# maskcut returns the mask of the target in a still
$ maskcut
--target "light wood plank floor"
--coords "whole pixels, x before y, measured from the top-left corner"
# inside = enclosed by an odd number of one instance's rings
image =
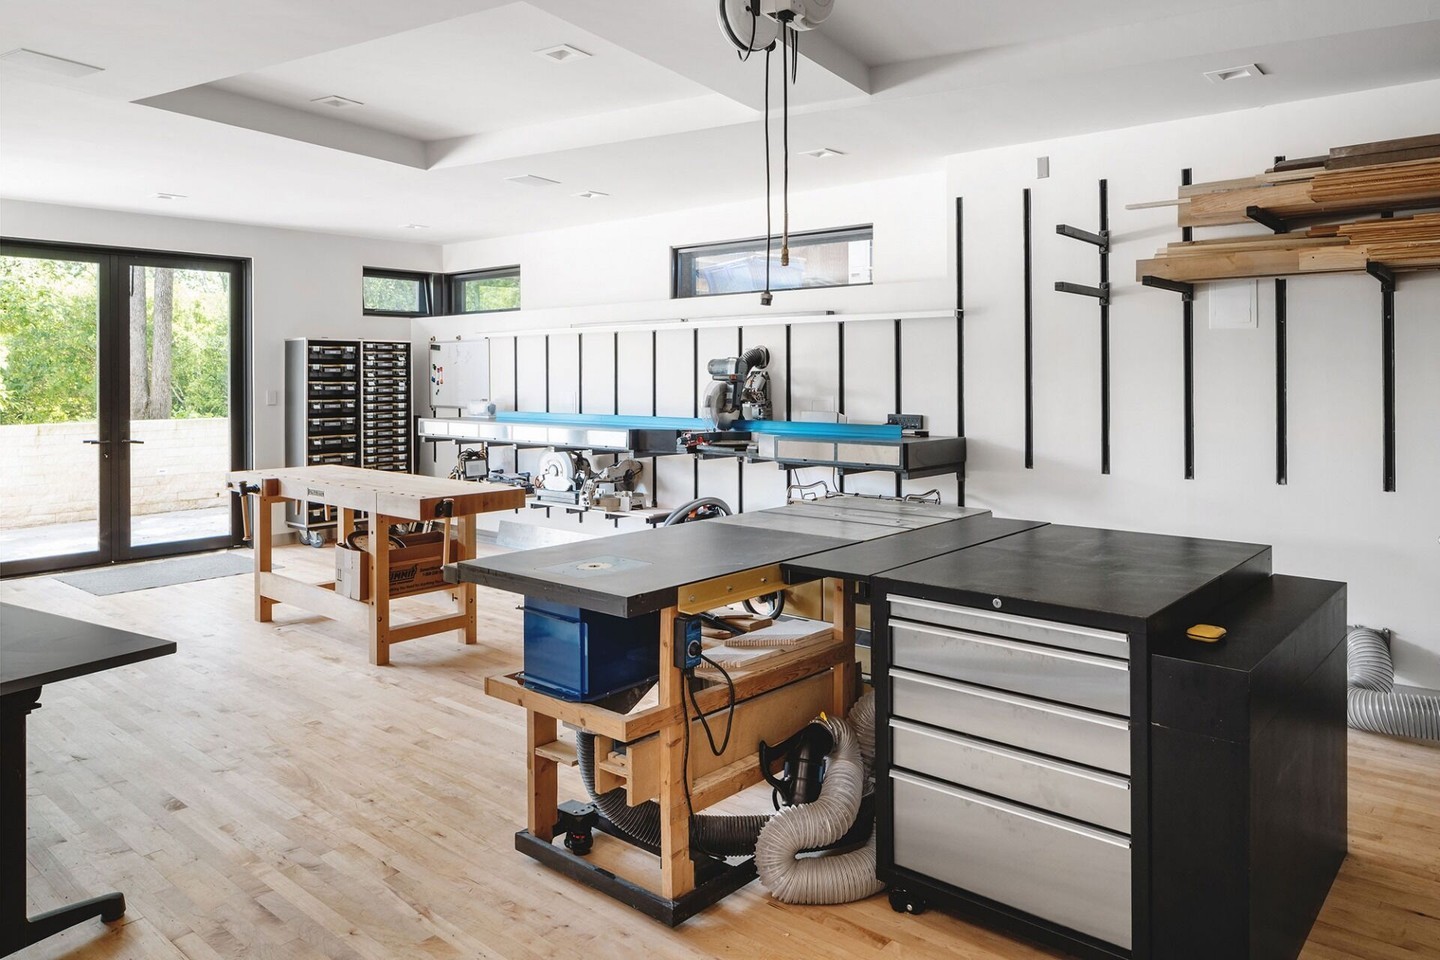
[[[932,911],[918,918],[894,914],[883,896],[840,908],[785,907],[770,900],[755,882],[674,932],[535,864],[511,846],[524,811],[523,713],[482,694],[482,679],[519,662],[519,618],[513,596],[482,591],[482,643],[468,648],[443,635],[397,646],[391,667],[368,666],[365,640],[330,622],[281,605],[273,625],[253,623],[249,577],[235,577],[100,598],[47,578],[5,582],[3,600],[177,640],[178,655],[48,687],[30,723],[29,874],[32,912],[118,888],[130,901],[125,921],[111,929],[94,920],[19,954],[28,958],[503,958],[507,960],[685,958],[1040,958],[1047,953]],[[1440,748],[1351,734],[1351,853],[1303,955],[1307,960],[1440,958]],[[289,573],[322,571],[331,554],[297,546],[276,551]],[[581,795],[579,779],[566,770],[561,794]]]

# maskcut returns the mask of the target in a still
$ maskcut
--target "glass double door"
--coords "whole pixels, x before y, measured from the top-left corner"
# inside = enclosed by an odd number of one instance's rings
[[[242,465],[244,453],[244,263],[229,260],[5,242],[0,245],[0,575],[31,573],[232,546],[239,541],[239,515],[224,485],[226,472]]]

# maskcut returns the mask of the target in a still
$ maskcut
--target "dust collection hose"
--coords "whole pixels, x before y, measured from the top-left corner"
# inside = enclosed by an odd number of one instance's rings
[[[660,847],[660,810],[656,801],[646,801],[633,807],[628,804],[625,787],[618,787],[603,794],[597,793],[595,786],[594,733],[577,730],[575,739],[579,772],[587,792],[601,814],[622,832],[641,843],[653,847]],[[724,816],[697,814],[695,818],[695,842],[700,851],[716,856],[747,856],[754,852],[757,838],[769,815]]]
[[[1348,724],[1353,729],[1407,738],[1440,741],[1440,691],[1394,689],[1394,670],[1386,633],[1362,626],[1352,626],[1347,634]]]
[[[716,515],[729,516],[733,513],[729,505],[722,499],[714,497],[703,497],[691,501],[673,510],[661,525],[668,526],[691,521],[689,519],[691,513],[707,507],[715,508]],[[704,519],[704,517],[697,517],[693,519]]]
[[[874,831],[862,847],[843,853],[801,857],[801,852],[833,845],[849,831],[857,817],[873,757],[874,735],[874,695],[872,690],[855,705],[850,722],[828,717],[825,721],[837,743],[828,760],[819,798],[812,803],[789,807],[774,815],[760,832],[755,848],[755,862],[761,883],[778,901],[797,904],[837,904],[862,899],[880,892],[884,885],[876,879],[876,852]]]

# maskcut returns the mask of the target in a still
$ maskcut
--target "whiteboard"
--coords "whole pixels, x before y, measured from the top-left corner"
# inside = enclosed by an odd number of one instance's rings
[[[432,342],[429,346],[428,378],[429,382],[429,402],[432,407],[453,407],[463,412],[468,402],[490,400],[489,340],[483,339]]]

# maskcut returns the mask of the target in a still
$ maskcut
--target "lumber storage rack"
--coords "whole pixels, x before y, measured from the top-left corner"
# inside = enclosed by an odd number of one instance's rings
[[[1382,426],[1382,487],[1385,492],[1396,492],[1395,323],[1395,292],[1398,281],[1396,271],[1384,262],[1368,261],[1364,271],[1380,284],[1381,298]],[[1287,277],[1276,277],[1275,281],[1276,341],[1276,483],[1282,485],[1287,483],[1288,404],[1287,399],[1287,312]],[[1193,305],[1196,284],[1145,274],[1140,278],[1143,285],[1180,294],[1186,317],[1186,430],[1187,479],[1193,478]],[[1272,216],[1261,208],[1247,207],[1249,218],[1280,233],[1288,232],[1293,222]],[[1380,213],[1382,218],[1393,217],[1393,210]]]
[[[1056,291],[1095,298],[1098,302],[1100,317],[1101,424],[1101,473],[1109,475],[1110,471],[1110,296],[1109,264],[1110,240],[1108,209],[1108,181],[1100,178],[1098,187],[1099,233],[1092,232],[1066,224],[1056,225],[1055,233],[1096,246],[1099,258],[1099,286],[1091,286],[1065,281],[1056,281],[1054,287]]]

